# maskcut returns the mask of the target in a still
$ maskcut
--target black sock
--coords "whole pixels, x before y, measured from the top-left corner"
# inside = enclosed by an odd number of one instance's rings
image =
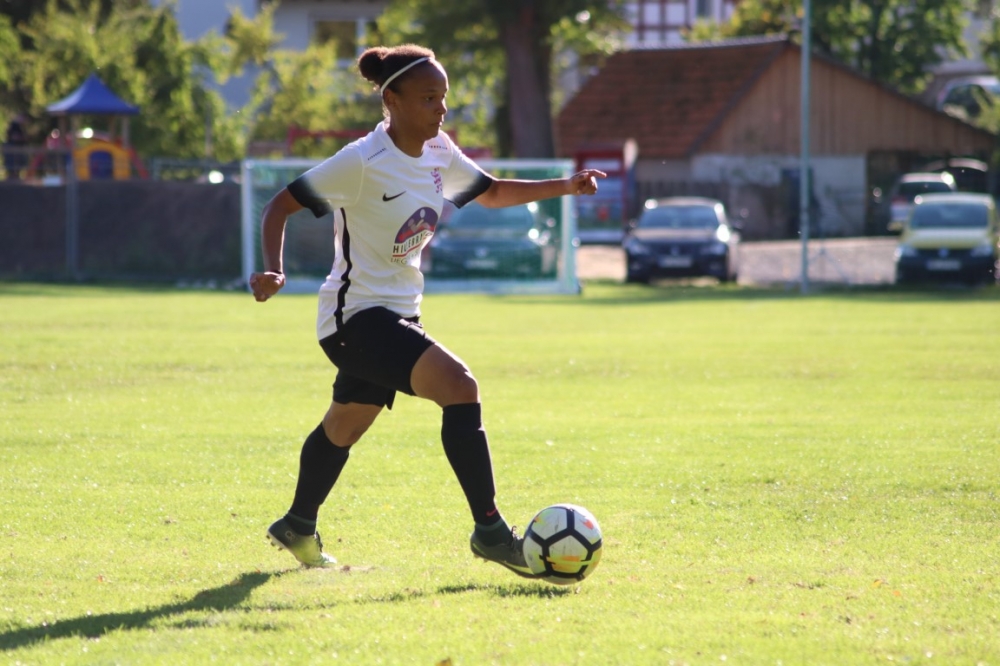
[[[297,534],[309,536],[315,534],[317,521],[315,520],[306,520],[291,513],[286,513],[284,517],[285,520]]]
[[[512,532],[505,520],[502,518],[491,525],[487,526],[476,524],[475,529],[479,539],[485,545],[489,546],[511,542]]]
[[[486,435],[482,426],[481,407],[480,403],[468,403],[447,406],[443,408],[441,437],[446,455],[466,496],[475,523],[480,526],[489,527],[503,520],[495,504],[495,487],[490,452]]]
[[[299,527],[309,530],[306,535],[314,532],[319,509],[332,489],[349,457],[349,447],[337,447],[329,440],[321,423],[306,439],[301,451],[299,473],[294,498],[286,518],[297,532]]]

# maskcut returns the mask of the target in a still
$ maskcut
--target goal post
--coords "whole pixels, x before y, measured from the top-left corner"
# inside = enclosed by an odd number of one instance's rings
[[[459,212],[448,203],[435,232],[435,236],[421,255],[427,293],[554,294],[558,293],[577,294],[581,288],[576,276],[576,212],[570,195],[507,209],[493,209],[500,213],[488,213],[471,203]],[[251,273],[263,270],[260,242],[260,221],[264,205],[291,181],[320,162],[315,159],[244,159],[241,172],[242,275],[247,287]],[[285,293],[312,293],[319,290],[333,263],[334,231],[332,215],[315,218],[307,208],[289,217],[284,244]],[[573,172],[572,160],[546,159],[481,159],[476,162],[487,172],[499,178],[534,180],[569,177]]]

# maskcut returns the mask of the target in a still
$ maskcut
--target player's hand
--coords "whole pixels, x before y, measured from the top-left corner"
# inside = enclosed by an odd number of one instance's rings
[[[592,195],[596,193],[598,188],[596,178],[606,178],[606,173],[596,169],[585,169],[568,178],[569,194],[574,195]]]
[[[285,277],[282,273],[268,272],[253,273],[250,278],[249,283],[256,301],[260,302],[264,302],[277,293],[285,284]]]

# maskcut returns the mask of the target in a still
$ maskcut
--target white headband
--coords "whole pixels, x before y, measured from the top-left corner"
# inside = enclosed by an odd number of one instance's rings
[[[402,74],[419,64],[430,60],[430,57],[422,57],[416,60],[415,60],[394,73],[384,82],[380,88],[380,94],[383,94],[390,84],[393,81]]]

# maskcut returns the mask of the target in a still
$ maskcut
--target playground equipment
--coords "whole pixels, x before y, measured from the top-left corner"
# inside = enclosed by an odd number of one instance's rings
[[[90,133],[83,131],[71,141],[56,129],[46,141],[44,150],[35,153],[27,169],[29,178],[41,178],[47,174],[62,175],[69,163],[68,157],[71,151],[76,178],[81,181],[94,180],[127,180],[135,176],[146,179],[149,173],[141,159],[132,147],[123,145],[121,141],[103,133]]]
[[[55,172],[62,177],[68,163],[72,164],[75,178],[79,180],[104,179],[130,179],[134,173],[143,178],[147,177],[147,172],[142,162],[129,144],[129,117],[139,113],[139,108],[124,101],[115,95],[95,74],[91,74],[79,88],[63,99],[48,106],[49,114],[59,119],[59,129],[52,132],[46,142],[45,151],[36,155],[29,167],[29,174],[40,175],[51,166],[51,155],[57,156]],[[110,116],[109,129],[105,134],[79,128],[81,115]],[[63,156],[70,157],[69,163],[63,161]]]

